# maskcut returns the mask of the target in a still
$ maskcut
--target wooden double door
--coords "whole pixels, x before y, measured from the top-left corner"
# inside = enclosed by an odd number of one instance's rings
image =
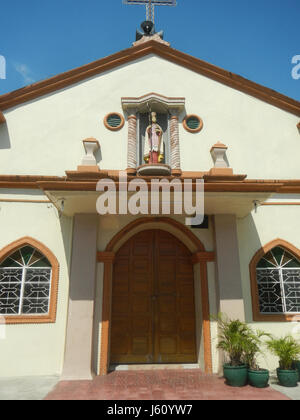
[[[189,250],[174,236],[164,231],[158,230],[147,230],[131,238],[117,253],[113,272],[111,345],[110,360],[112,364],[130,364],[189,363],[195,363],[197,359],[196,354],[194,283],[193,267]]]

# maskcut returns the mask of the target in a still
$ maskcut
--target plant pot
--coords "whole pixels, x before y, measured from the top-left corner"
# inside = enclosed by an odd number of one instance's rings
[[[246,385],[247,385],[248,375],[248,368],[246,365],[238,366],[233,366],[226,364],[224,366],[224,376],[228,385],[234,387],[242,387]]]
[[[300,382],[300,361],[295,361],[294,364],[295,369],[297,369],[298,373],[298,382]]]
[[[295,370],[283,370],[278,368],[277,370],[277,374],[280,385],[284,386],[285,387],[297,387],[298,380],[299,380],[298,372],[295,368]]]
[[[254,387],[259,388],[266,388],[268,385],[270,376],[268,370],[262,370],[264,369],[256,371],[252,370],[248,370],[248,376],[249,384]]]

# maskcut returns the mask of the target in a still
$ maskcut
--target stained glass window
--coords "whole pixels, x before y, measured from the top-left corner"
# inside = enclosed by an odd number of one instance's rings
[[[49,313],[49,308],[52,268],[50,263],[46,257],[33,247],[29,246],[24,246],[13,253],[0,264],[0,315],[4,316],[29,315],[44,315]]]
[[[282,247],[276,247],[265,255],[259,262],[256,269],[259,298],[260,314],[296,314],[300,313],[300,261]]]

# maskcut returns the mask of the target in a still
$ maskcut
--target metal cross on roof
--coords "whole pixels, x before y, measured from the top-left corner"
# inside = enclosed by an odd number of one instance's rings
[[[124,5],[125,4],[134,5],[145,5],[146,7],[146,20],[155,23],[155,6],[176,6],[177,4],[177,0],[123,0]]]

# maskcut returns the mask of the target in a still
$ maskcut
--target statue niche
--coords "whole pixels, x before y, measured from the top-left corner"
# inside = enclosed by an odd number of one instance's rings
[[[158,114],[152,110],[148,113],[143,113],[139,114],[140,128],[139,147],[140,165],[137,169],[138,175],[145,176],[169,176],[171,173],[171,169],[168,164],[170,160],[169,133],[169,120],[167,112]]]

